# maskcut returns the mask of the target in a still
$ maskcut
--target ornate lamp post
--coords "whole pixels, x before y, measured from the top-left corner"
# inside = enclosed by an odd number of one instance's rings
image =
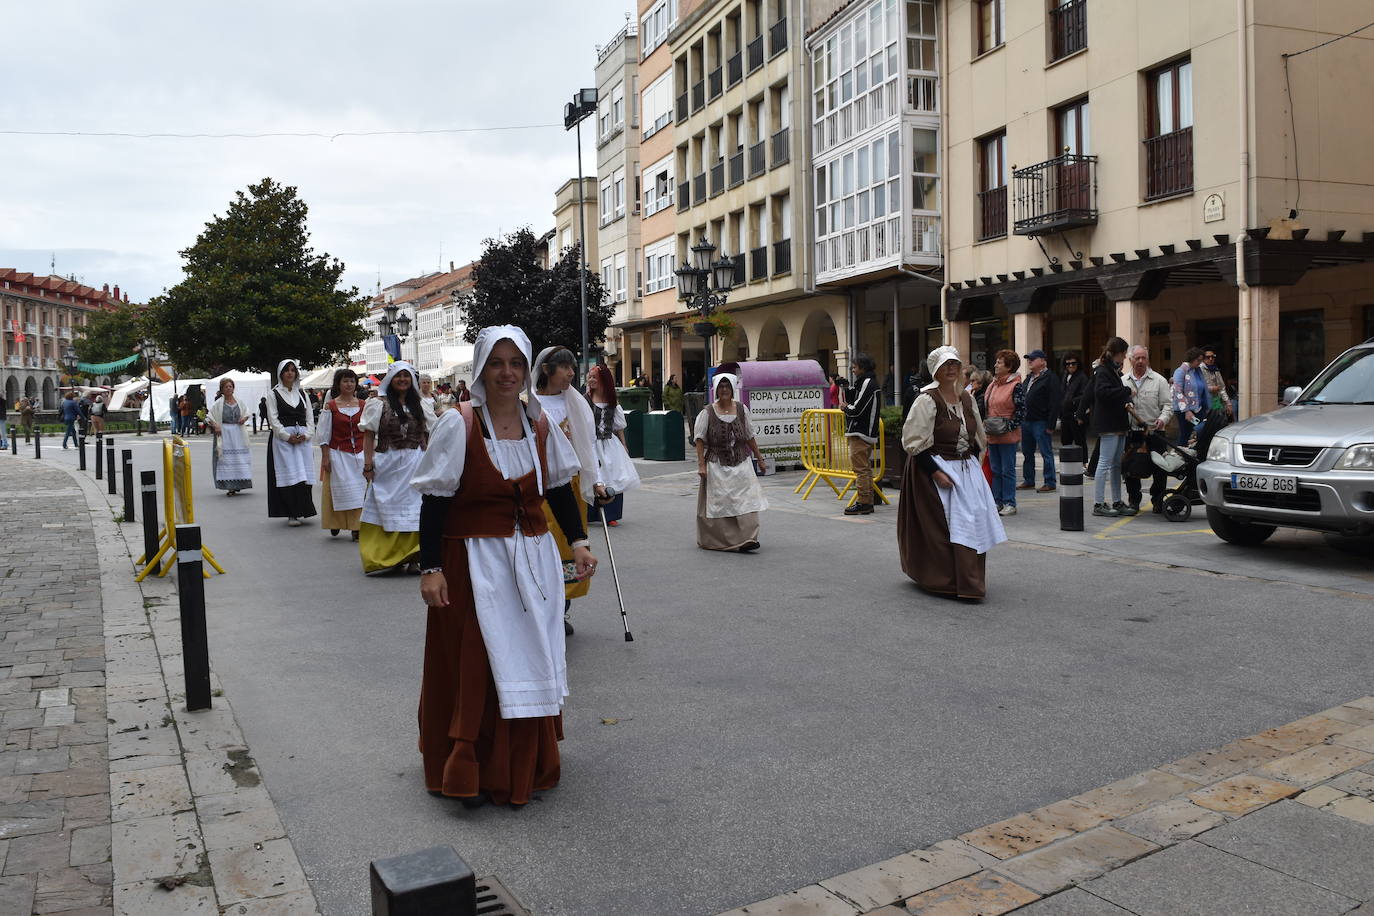
[[[141,338],[139,342],[139,349],[146,362],[146,373],[148,385],[145,403],[148,410],[148,428],[151,435],[156,435],[155,413],[152,397],[152,378],[153,372],[152,365],[155,353],[155,344],[150,338]]]
[[[705,237],[692,247],[692,263],[685,263],[675,271],[678,283],[679,298],[691,309],[695,310],[701,318],[692,325],[692,331],[703,339],[705,370],[702,383],[706,386],[711,366],[710,339],[715,333],[715,326],[708,320],[715,309],[723,307],[734,285],[735,268],[733,259],[724,255],[718,260],[712,260],[718,248]]]
[[[69,344],[65,349],[63,355],[63,361],[69,378],[74,377],[77,371],[78,359],[77,352],[74,346]]]
[[[383,337],[394,334],[400,344],[404,344],[409,336],[413,321],[407,313],[401,311],[398,317],[398,307],[390,303],[383,307],[383,316],[377,320],[378,331]],[[418,363],[418,350],[416,363]]]

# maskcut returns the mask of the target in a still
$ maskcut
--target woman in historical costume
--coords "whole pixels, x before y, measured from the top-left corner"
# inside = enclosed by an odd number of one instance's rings
[[[545,416],[551,424],[558,425],[572,445],[578,457],[579,470],[572,480],[574,493],[579,495],[578,509],[583,531],[586,526],[588,504],[608,496],[600,476],[595,441],[593,412],[589,402],[572,388],[576,375],[576,358],[569,349],[558,347],[546,347],[537,357],[534,369],[536,395]],[[546,501],[545,516],[558,547],[565,572],[564,597],[564,635],[573,635],[574,629],[570,619],[571,601],[589,594],[590,581],[565,574],[574,559],[569,541]]]
[[[580,468],[579,458],[557,424],[549,422],[533,389],[529,339],[518,327],[500,326],[484,328],[475,341],[472,399],[444,416],[411,482],[423,496],[421,594],[429,608],[419,715],[420,743],[427,789],[433,794],[459,798],[470,808],[488,801],[524,805],[538,791],[555,787],[560,775],[561,708],[567,693],[565,638],[561,628],[564,573],[542,509],[547,501],[571,542],[576,576],[589,576],[597,565],[587,545],[571,481]]]
[[[909,455],[903,471],[898,521],[898,543],[903,571],[927,592],[969,599],[982,599],[986,593],[986,550],[1007,539],[978,456],[987,448],[987,436],[972,397],[963,388],[960,356],[955,348],[944,345],[931,353],[926,363],[935,381],[923,388],[910,409],[902,429],[902,446]]]
[[[212,465],[215,487],[227,491],[227,496],[233,497],[239,492],[252,487],[252,455],[242,426],[250,420],[250,415],[235,398],[235,382],[228,378],[221,378],[217,397],[207,411],[207,422],[213,432]]]
[[[618,526],[624,510],[624,492],[640,487],[640,478],[629,455],[624,435],[627,422],[624,410],[619,406],[613,377],[607,367],[600,365],[592,367],[588,375],[586,399],[591,404],[594,421],[595,446],[601,481],[614,497],[593,507],[592,521],[602,521],[611,526]]]
[[[420,494],[410,487],[410,479],[428,444],[431,429],[421,399],[417,374],[409,362],[393,362],[374,396],[365,402],[360,427],[363,432],[363,476],[368,484],[363,501],[360,522],[360,551],[364,572],[369,574],[383,573],[416,564],[419,552]]]
[[[352,369],[344,368],[335,371],[329,399],[324,405],[319,417],[315,440],[321,449],[321,527],[330,531],[333,537],[343,530],[351,531],[353,540],[358,540],[363,500],[367,483],[363,476],[363,434],[360,423],[363,406],[357,395],[357,375]]]
[[[740,384],[733,374],[719,373],[714,376],[716,398],[697,415],[693,435],[698,460],[699,488],[697,504],[697,543],[702,549],[747,552],[759,549],[759,512],[769,506],[755,473],[755,461],[761,465],[762,458],[745,406],[735,399]]]
[[[297,361],[285,358],[277,367],[277,382],[266,397],[268,424],[272,432],[267,457],[268,496],[268,514],[270,518],[286,517],[290,526],[299,527],[303,519],[316,515],[312,492],[316,477],[311,446],[314,433],[313,417],[309,399],[301,388]]]

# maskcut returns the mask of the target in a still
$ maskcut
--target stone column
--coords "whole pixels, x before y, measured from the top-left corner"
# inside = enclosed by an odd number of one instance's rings
[[[1115,335],[1120,337],[1132,346],[1137,344],[1149,347],[1149,300],[1122,300],[1114,303],[1115,309]],[[1163,354],[1151,354],[1154,362],[1162,364]]]
[[[1025,355],[1035,349],[1042,349],[1044,345],[1044,340],[1046,316],[1044,312],[1026,312],[1013,315],[1013,347],[1017,354]]]
[[[653,332],[652,328],[646,328],[640,332],[641,363],[640,372],[643,376],[652,379],[654,372]]]
[[[684,381],[682,368],[683,364],[682,355],[682,339],[680,335],[674,335],[670,330],[666,330],[664,336],[664,352],[662,378],[665,382],[670,375],[676,375],[678,384],[682,385]],[[670,326],[665,325],[665,330]]]
[[[1240,342],[1239,365],[1239,387],[1240,399],[1238,418],[1255,416],[1275,409],[1278,405],[1278,385],[1280,286],[1251,286],[1238,294],[1239,338]]]
[[[959,320],[951,320],[946,325],[944,344],[954,346],[966,364],[970,364],[971,356],[971,322]]]
[[[628,387],[633,377],[634,351],[632,332],[622,331],[619,341],[619,348],[621,355],[621,361],[620,365],[621,373],[620,383],[622,387]]]

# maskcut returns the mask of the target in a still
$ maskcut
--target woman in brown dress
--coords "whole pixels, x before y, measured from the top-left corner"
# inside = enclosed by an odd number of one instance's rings
[[[987,438],[973,398],[962,388],[959,353],[952,347],[941,347],[929,354],[928,367],[935,381],[920,392],[907,415],[902,432],[902,443],[909,456],[903,472],[898,521],[898,541],[903,571],[927,592],[970,599],[982,599],[986,593],[986,549],[1007,539],[978,457],[987,447]]]

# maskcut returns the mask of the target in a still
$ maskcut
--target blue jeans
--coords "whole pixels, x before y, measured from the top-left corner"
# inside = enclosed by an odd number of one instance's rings
[[[9,435],[7,418],[0,418],[0,448],[8,447],[8,435]]]
[[[75,420],[65,420],[65,431],[62,446],[66,448],[69,439],[79,444],[79,438],[77,433]]]
[[[1112,498],[1110,504],[1121,502],[1122,477],[1121,466],[1125,437],[1124,433],[1103,433],[1099,440],[1100,452],[1094,480],[1094,504],[1103,504],[1106,485],[1110,477]]]
[[[1000,507],[1006,505],[1016,506],[1016,443],[995,444],[991,442],[988,447],[992,479],[992,490],[996,504]]]
[[[1056,486],[1056,471],[1051,428],[1047,421],[1028,421],[1023,421],[1021,450],[1023,458],[1022,477],[1023,482],[1034,485],[1035,479],[1035,454],[1038,449],[1042,459],[1042,474],[1044,486]]]
[[[1178,429],[1178,434],[1177,445],[1186,445],[1191,437],[1195,429],[1195,424],[1188,421],[1185,412],[1174,410],[1177,421]],[[1194,416],[1197,424],[1201,424],[1204,419],[1204,414],[1200,412],[1195,412]]]

